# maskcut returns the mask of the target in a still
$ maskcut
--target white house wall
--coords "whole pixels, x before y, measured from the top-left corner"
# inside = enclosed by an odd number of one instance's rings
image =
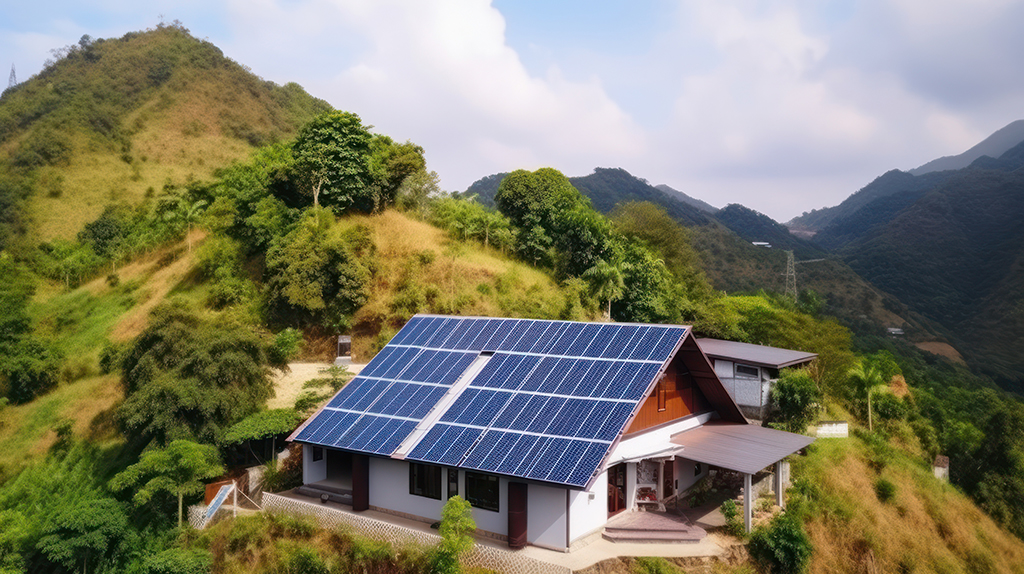
[[[561,550],[566,548],[566,489],[546,486],[531,483],[528,487],[527,532],[527,539],[529,543],[539,546]]]
[[[570,543],[602,527],[607,523],[608,511],[608,477],[607,472],[602,472],[597,478],[589,491],[583,491],[569,490],[570,502]]]
[[[442,480],[442,500],[437,500],[409,493],[409,462],[372,457],[369,460],[369,502],[371,506],[402,513],[433,521],[440,520],[444,505],[447,500],[447,480]],[[532,483],[528,483],[527,504],[527,541],[532,544],[561,550],[566,548],[566,489]],[[476,508],[472,508],[472,515],[478,529],[501,535],[507,535],[508,517],[508,478],[499,477],[499,512]],[[605,516],[607,511],[601,500],[589,501],[588,506],[578,509],[582,516],[581,521],[588,520],[593,524],[593,518],[586,518],[588,510],[592,515],[599,505]],[[459,494],[465,497],[465,471],[459,470]],[[448,467],[442,467],[442,477],[446,477]],[[606,479],[600,491],[606,491]]]
[[[720,379],[727,378],[734,378],[734,363],[730,361],[718,359],[713,359],[715,373],[717,374]]]
[[[303,446],[303,483],[308,484],[321,481],[326,480],[327,476],[327,470],[326,449],[321,449],[324,455],[319,461],[314,462],[312,451],[314,447],[305,443]]]
[[[409,494],[409,467],[408,462],[372,457],[369,460],[369,505],[433,520],[439,520],[446,498],[442,492],[442,500]]]
[[[680,455],[674,460],[674,476],[677,487],[676,492],[681,493],[692,486],[703,477],[707,475],[708,469],[708,465],[704,464],[701,465],[701,472],[698,476],[695,471],[698,463],[684,458]]]

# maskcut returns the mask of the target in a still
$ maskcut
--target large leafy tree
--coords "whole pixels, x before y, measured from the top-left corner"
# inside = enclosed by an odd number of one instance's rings
[[[496,204],[501,212],[509,218],[516,227],[527,230],[539,224],[549,235],[558,230],[557,219],[559,215],[570,212],[582,205],[587,205],[587,201],[561,172],[552,168],[542,168],[532,172],[517,169],[502,180],[495,197]]]
[[[38,542],[37,547],[50,561],[62,565],[70,570],[80,566],[82,574],[88,574],[90,564],[95,566],[109,559],[121,541],[129,532],[128,519],[120,503],[110,498],[86,498],[59,509],[52,522]]]
[[[370,147],[372,136],[355,113],[332,111],[319,116],[301,128],[293,146],[295,167],[306,193],[312,196],[314,206],[320,206],[320,197],[324,196],[324,205],[330,205],[344,211],[369,193],[371,178],[369,167]]]
[[[371,275],[358,256],[361,248],[358,238],[347,237],[337,226],[333,215],[327,210],[315,208],[308,211],[290,233],[274,241],[267,254],[266,264],[268,295],[271,308],[279,321],[291,324],[306,324],[323,323],[340,324],[367,300],[366,286]]]
[[[369,193],[362,196],[356,204],[357,209],[367,212],[376,212],[394,203],[400,188],[405,180],[414,174],[425,172],[426,165],[422,148],[410,142],[396,143],[389,136],[375,135],[370,144],[370,155],[368,159],[368,168],[371,179]]]
[[[245,326],[225,319],[215,320],[202,316],[181,303],[173,302],[155,310],[150,326],[130,346],[122,363],[125,399],[116,414],[126,434],[146,440],[154,439],[162,443],[181,438],[192,438],[215,443],[229,426],[261,408],[273,394],[273,387],[269,379],[269,368],[283,368],[269,351],[269,344]]]
[[[14,403],[25,403],[56,385],[61,361],[59,354],[31,335],[31,321],[26,309],[35,289],[35,283],[29,271],[5,253],[0,253],[0,307],[0,396],[6,395]]]
[[[197,495],[203,492],[205,480],[217,477],[224,472],[217,449],[210,445],[201,444],[186,440],[175,440],[166,447],[149,450],[143,453],[138,463],[130,466],[111,480],[110,487],[117,492],[132,488],[136,489],[132,500],[139,505],[148,504],[159,492],[165,492],[177,497],[177,517],[179,529],[183,521],[183,500],[185,496]]]

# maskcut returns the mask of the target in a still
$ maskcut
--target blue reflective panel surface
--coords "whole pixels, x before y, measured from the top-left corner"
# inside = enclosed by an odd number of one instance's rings
[[[577,360],[578,359],[569,359],[564,358],[555,360],[554,365],[550,371],[538,385],[537,391],[547,393],[554,393]]]
[[[512,350],[519,352],[528,352],[542,339],[543,335],[552,325],[550,322],[542,321],[530,321],[524,335],[518,341]]]
[[[450,405],[440,419],[441,422],[454,422],[466,412],[468,408],[477,398],[481,392],[481,389],[471,387],[464,390],[462,394]]]
[[[672,327],[667,329],[665,333],[653,350],[647,359],[651,360],[664,361],[668,359],[674,349],[686,332],[685,328]]]
[[[407,383],[396,382],[387,389],[378,400],[369,406],[366,410],[367,412],[383,414],[391,414],[409,399],[411,395],[415,392],[416,388]]]
[[[547,331],[545,331],[544,337],[540,340],[532,347],[530,352],[540,354],[549,354],[550,349],[555,345],[556,341],[560,339],[562,334],[569,328],[570,324],[565,322],[552,323]]]
[[[541,386],[548,377],[550,372],[558,364],[558,359],[548,357],[544,357],[536,367],[523,382],[519,389],[521,391],[526,391],[535,392],[539,390]]]
[[[644,327],[640,337],[634,340],[631,345],[631,349],[628,356],[622,357],[631,360],[645,360],[650,354],[664,333],[665,328],[661,327]]]
[[[406,416],[410,418],[421,419],[425,417],[434,407],[446,393],[446,389],[435,387],[428,387],[416,395],[417,400],[419,400],[418,404],[411,401],[402,407],[404,408],[395,414],[400,416]]]
[[[338,404],[338,408],[347,409],[357,411],[363,411],[379,398],[392,383],[391,381],[385,381],[370,379],[362,387],[350,394]]]
[[[582,421],[574,436],[593,439],[597,437],[606,420],[611,414],[618,403],[610,401],[600,400],[602,401],[594,401],[594,406],[584,421]]]
[[[484,433],[473,448],[469,451],[467,457],[463,460],[462,465],[469,468],[479,468],[480,463],[488,456],[499,440],[503,433],[500,431],[491,430]]]
[[[512,423],[508,425],[508,428],[516,430],[527,430],[532,424],[542,410],[545,404],[552,400],[560,400],[544,396],[530,395],[527,403],[516,417]]]
[[[581,354],[582,356],[593,357],[603,357],[603,353],[605,349],[611,341],[614,336],[622,327],[615,325],[601,325],[597,334],[588,347]]]
[[[647,390],[651,385],[660,369],[660,365],[648,363],[642,365],[624,393],[622,398],[630,400],[638,400],[646,396]]]
[[[479,327],[484,321],[476,319],[465,318],[459,323],[451,335],[445,343],[444,348],[458,350],[463,350],[468,349],[470,344],[477,335]]]
[[[588,481],[598,468],[608,449],[607,445],[596,443],[590,443],[573,471],[565,481],[566,483],[577,486],[585,486]]]
[[[444,318],[441,323],[436,326],[430,337],[425,340],[423,346],[435,348],[446,348],[444,344],[456,327],[462,320],[458,318]]]
[[[570,441],[562,455],[548,475],[547,480],[555,482],[563,483],[567,480],[586,452],[591,443],[586,441],[575,440]]]
[[[413,332],[420,328],[424,318],[416,316],[409,320],[389,343],[391,345],[400,345],[405,344],[405,341],[411,336]]]
[[[603,326],[599,324],[585,324],[581,332],[565,353],[566,355],[576,357],[583,356],[586,350],[597,336]]]
[[[614,440],[617,435],[624,427],[635,405],[634,403],[617,403],[610,414],[605,420],[598,431],[595,438],[599,440],[610,441]]]
[[[640,330],[640,326],[633,326],[621,326],[614,334],[611,340],[602,353],[602,357],[607,358],[620,358],[623,353],[628,352],[632,339],[637,335]]]
[[[560,333],[557,339],[546,354],[564,356],[569,354],[567,352],[580,334],[584,329],[584,325],[579,323],[569,323],[566,328]]]
[[[568,399],[560,397],[551,397],[544,405],[530,424],[526,430],[538,433],[545,433],[546,429],[554,422],[557,414],[565,405]]]
[[[493,469],[495,472],[505,474],[513,474],[518,466],[521,464],[531,450],[541,438],[535,435],[519,434],[519,438],[515,444],[509,449],[509,453],[499,465]]]
[[[483,350],[495,351],[499,350],[501,345],[511,332],[513,328],[519,321],[503,320],[505,321],[498,321],[497,325],[491,330],[491,335],[483,346]]]
[[[504,432],[496,431],[488,431],[488,433],[497,432],[497,440],[494,447],[490,451],[475,467],[481,470],[495,472],[498,467],[507,456],[518,441],[523,435],[519,433]]]
[[[528,330],[531,324],[535,323],[535,321],[529,320],[518,320],[513,326],[509,334],[496,348],[496,350],[507,351],[512,351],[524,336]]]
[[[554,394],[573,396],[579,395],[588,396],[589,391],[575,392],[582,384],[586,390],[586,384],[587,374],[594,365],[596,361],[588,359],[578,359],[571,362],[571,367],[562,380],[554,390]]]
[[[554,470],[556,463],[560,460],[562,455],[569,446],[570,440],[561,438],[553,438],[548,443],[546,448],[541,452],[536,461],[525,474],[526,477],[541,480],[546,480],[548,475]]]

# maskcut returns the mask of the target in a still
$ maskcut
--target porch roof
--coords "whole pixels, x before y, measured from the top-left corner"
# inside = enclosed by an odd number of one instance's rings
[[[812,443],[815,439],[811,437],[772,429],[750,424],[709,423],[700,427],[672,436],[671,442],[684,447],[679,456],[691,460],[748,474],[753,474]]]

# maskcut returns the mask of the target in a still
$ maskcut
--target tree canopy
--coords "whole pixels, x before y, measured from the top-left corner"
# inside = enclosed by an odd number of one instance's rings
[[[320,206],[320,196],[324,196],[324,204],[344,211],[367,196],[371,182],[369,159],[372,135],[362,124],[358,115],[349,112],[331,111],[318,116],[300,129],[293,146],[295,166],[305,192],[312,196],[314,206]]]

